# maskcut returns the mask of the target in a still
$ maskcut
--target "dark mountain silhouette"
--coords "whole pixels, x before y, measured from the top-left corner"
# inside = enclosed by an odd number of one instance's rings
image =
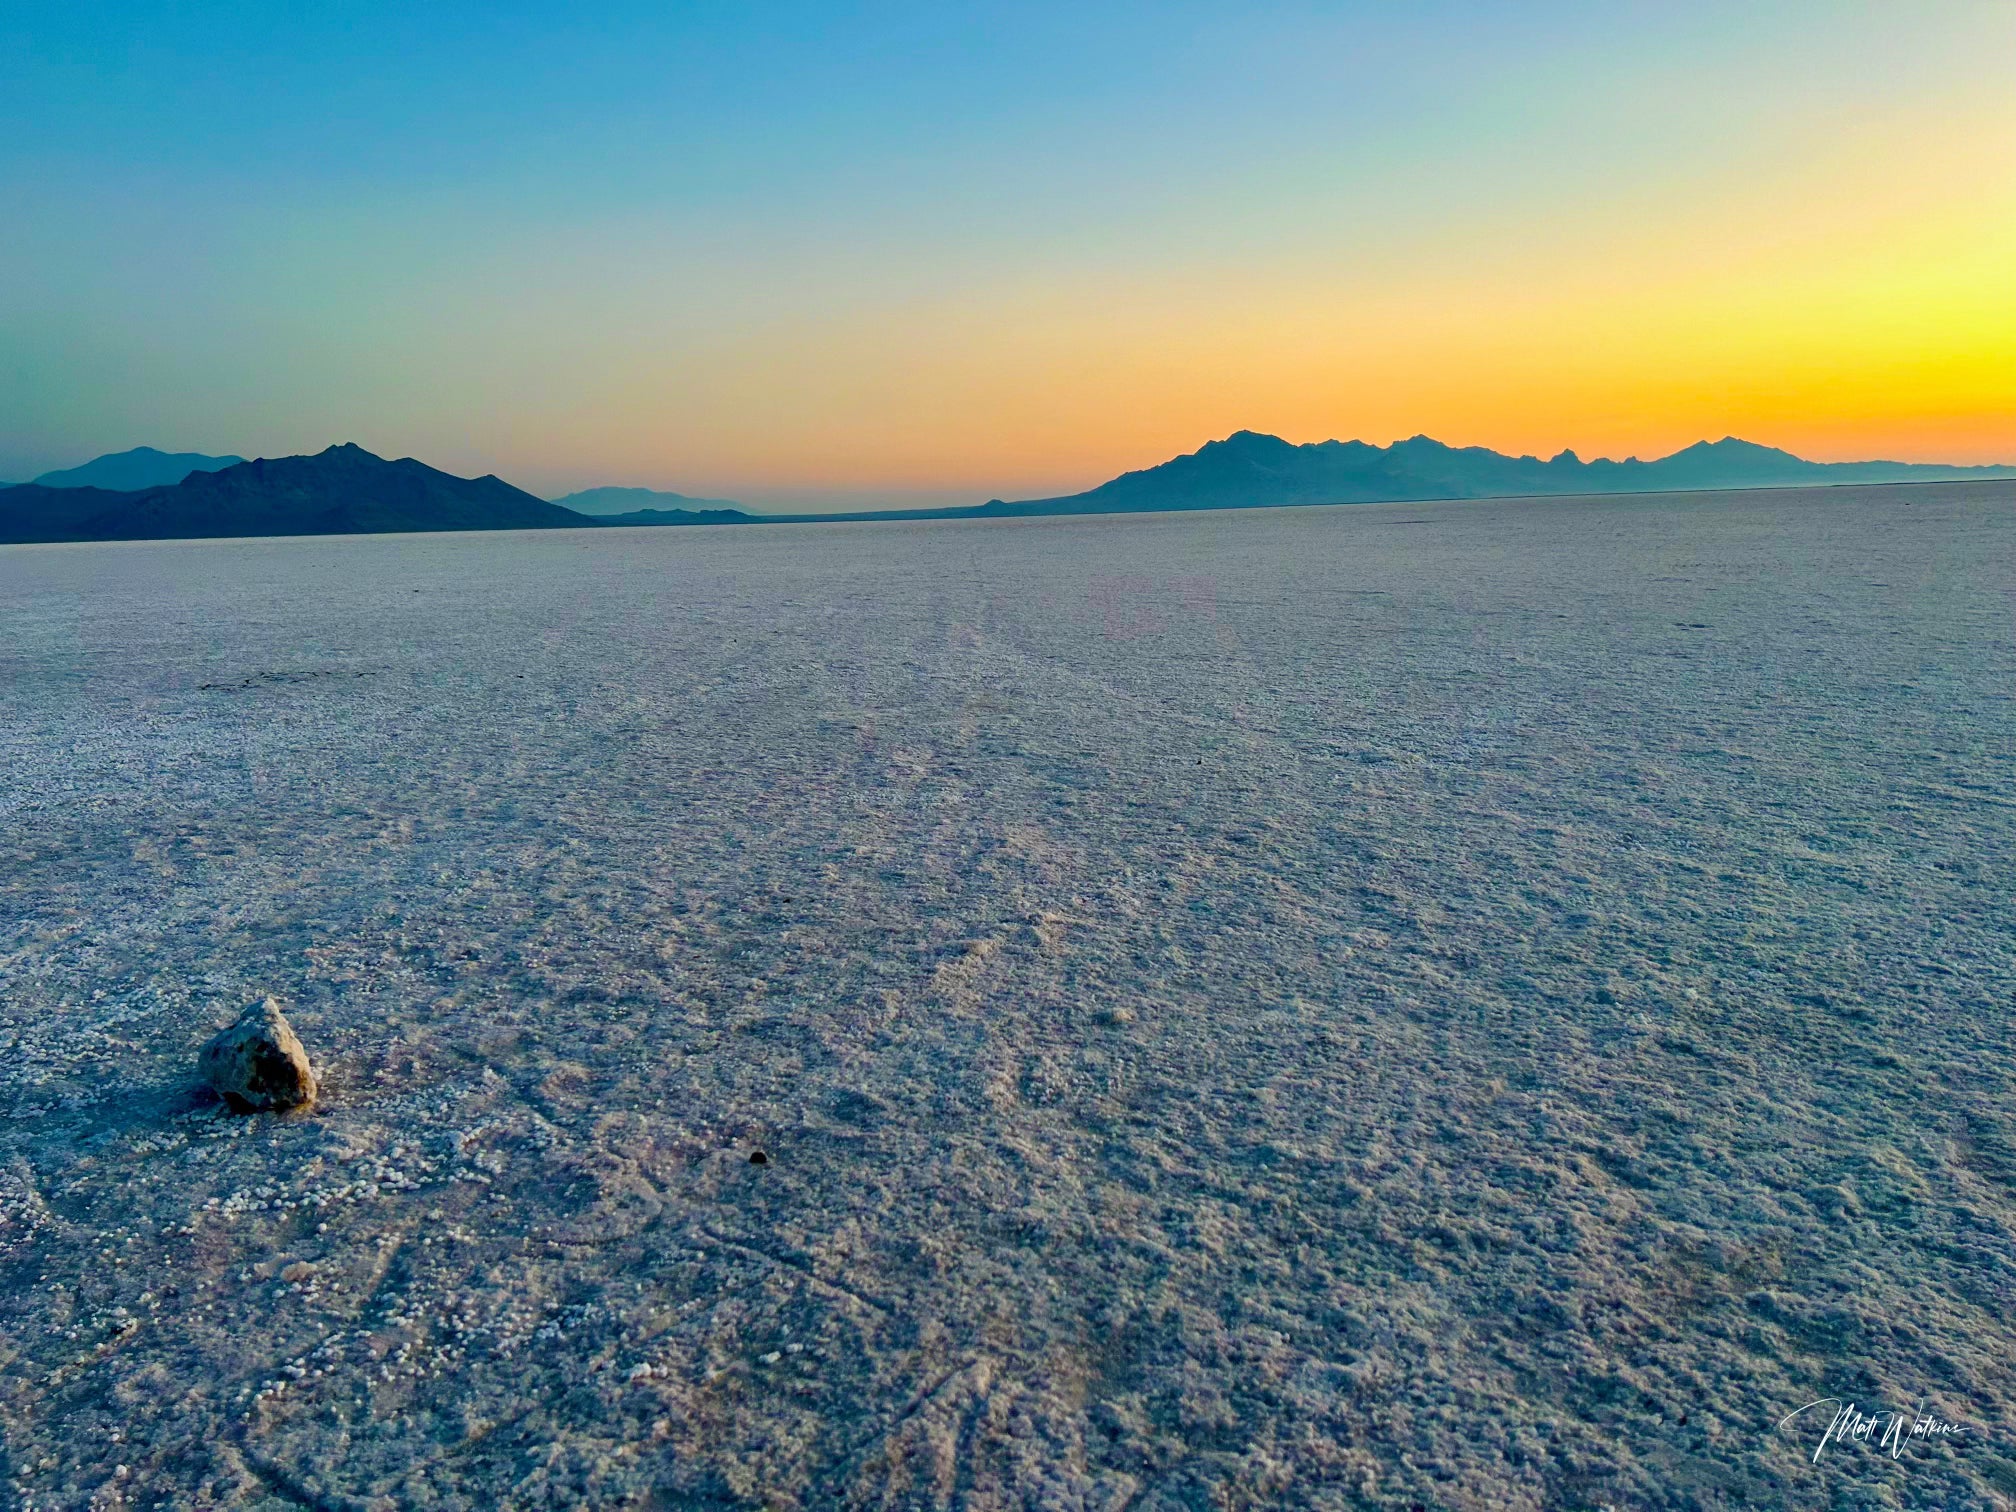
[[[634,515],[643,512],[714,515],[726,512],[746,514],[737,501],[695,497],[638,487],[600,487],[565,495],[552,502],[581,514],[598,517]]]
[[[51,489],[38,484],[25,484],[0,489],[0,543],[69,541],[95,538],[85,533],[86,523],[138,495],[90,488],[72,489]]]
[[[242,463],[246,459],[233,455],[214,457],[196,453],[167,454],[150,447],[140,447],[124,452],[103,455],[74,468],[46,473],[32,481],[47,488],[92,488],[122,491],[135,491],[177,484],[194,472],[211,472]]]
[[[1293,444],[1272,435],[1243,431],[1155,467],[1128,473],[1081,494],[1017,502],[991,501],[974,512],[981,517],[1569,494],[1731,489],[1781,486],[1962,480],[2016,477],[2013,467],[1965,467],[1887,462],[1814,463],[1789,453],[1732,438],[1698,443],[1661,460],[1582,461],[1570,450],[1544,461],[1532,456],[1511,457],[1482,447],[1455,448],[1421,435],[1383,448],[1358,441]]]
[[[349,443],[314,455],[245,462],[216,472],[195,472],[176,485],[132,492],[23,486],[0,491],[0,542],[185,538],[580,527],[596,522],[515,488],[493,476],[464,480],[407,458],[389,462]]]

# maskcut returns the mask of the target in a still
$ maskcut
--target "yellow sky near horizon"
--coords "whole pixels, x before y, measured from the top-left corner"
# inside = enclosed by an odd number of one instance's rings
[[[1997,122],[1974,120],[1967,153],[1952,151],[1952,121],[1886,122],[1882,141],[1843,139],[1829,158],[1741,186],[1703,185],[1688,197],[1650,191],[1554,224],[1487,220],[1444,242],[1364,249],[1330,269],[1301,242],[1236,263],[1145,270],[1133,278],[997,277],[982,292],[868,302],[856,313],[740,330],[706,361],[710,391],[680,397],[707,418],[678,441],[682,480],[747,483],[753,452],[764,484],[784,489],[853,480],[922,491],[956,487],[977,474],[1002,480],[994,492],[1081,488],[1245,427],[1304,441],[1353,437],[1382,443],[1415,433],[1513,453],[1654,456],[1730,433],[1820,459],[2016,463],[2016,173],[2016,109]],[[683,379],[644,360],[616,405],[569,418],[568,441],[624,463],[639,478],[664,471],[655,445],[634,446],[651,404]],[[774,426],[780,412],[795,419],[787,439]]]

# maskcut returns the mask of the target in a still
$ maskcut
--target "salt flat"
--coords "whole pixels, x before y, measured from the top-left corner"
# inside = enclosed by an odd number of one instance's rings
[[[1983,484],[1111,518],[8,548],[0,556],[0,1423],[9,1491],[26,1507],[1989,1507],[2016,1501],[2016,486]],[[309,1116],[234,1118],[196,1094],[197,1047],[265,992],[282,998],[327,1083]],[[1966,1431],[1905,1448],[1819,1443],[1816,1398],[1940,1415]]]

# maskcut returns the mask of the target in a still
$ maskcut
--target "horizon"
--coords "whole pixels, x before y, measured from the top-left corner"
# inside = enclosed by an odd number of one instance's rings
[[[676,495],[704,507],[727,504],[759,514],[802,512],[843,512],[850,508],[871,512],[899,512],[909,509],[967,506],[1013,499],[1003,494],[945,499],[933,496],[930,503],[895,502],[900,496],[870,489],[840,494],[828,491],[796,504],[706,495],[675,486],[616,482],[589,483],[549,493],[525,488],[494,467],[455,476],[474,478],[491,476],[549,502],[561,502],[573,495],[604,490],[615,490]],[[1425,441],[1456,451],[1483,449],[1472,443],[1451,442],[1420,431],[1385,442],[1365,442],[1363,438],[1334,436],[1302,442],[1245,427],[1212,436],[1181,453],[1128,467],[1106,477],[1092,480],[1057,496],[1087,491],[1129,473],[1145,471],[1247,435],[1282,441],[1295,448],[1359,444],[1387,450],[1411,441]],[[168,455],[240,456],[243,462],[280,460],[282,456],[311,456],[352,446],[386,461],[411,460],[434,466],[427,458],[391,453],[350,439],[303,451],[283,454],[207,452],[202,447],[170,448],[145,444],[104,452],[50,471],[61,471],[129,453]],[[1498,454],[1517,460],[1549,461],[1565,455],[1578,463],[1657,463],[1691,450],[1735,444],[1798,455],[1780,447],[1731,434],[1715,438],[1704,436],[1664,454],[1649,457],[1588,455],[1571,446],[1550,454]],[[1801,459],[1870,463],[1902,462],[1902,458],[1857,457],[1836,459]],[[1978,465],[2016,469],[2016,462],[1957,464],[1926,458],[1933,465]],[[33,479],[0,480],[0,487]]]
[[[545,498],[596,486],[638,486],[778,508],[916,507],[1062,494],[1193,449],[1230,414],[1267,435],[1450,435],[1512,456],[1664,457],[1703,437],[1742,435],[1810,459],[1997,464],[2016,456],[2016,189],[1998,169],[2016,150],[2016,14],[1963,2],[1850,17],[1815,3],[1637,15],[1558,1],[1507,18],[1448,3],[1408,11],[1026,6],[1011,17],[798,5],[759,17],[618,7],[589,32],[558,9],[364,8],[337,21],[200,4],[168,13],[29,5],[0,64],[18,128],[0,150],[19,232],[0,253],[0,479],[21,482],[148,436],[202,437],[243,455],[298,455],[341,433],[467,476],[494,472]]]

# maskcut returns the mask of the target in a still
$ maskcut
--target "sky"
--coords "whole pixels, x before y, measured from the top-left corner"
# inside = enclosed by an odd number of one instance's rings
[[[2016,0],[1803,3],[1202,3],[602,4],[12,0],[0,13],[0,471],[11,482],[130,445],[275,457],[345,441],[552,494],[613,483],[787,506],[964,503],[1075,491],[1246,427],[1303,441],[1419,435],[1518,453],[1653,456],[1730,433],[1823,460],[2016,461]]]

